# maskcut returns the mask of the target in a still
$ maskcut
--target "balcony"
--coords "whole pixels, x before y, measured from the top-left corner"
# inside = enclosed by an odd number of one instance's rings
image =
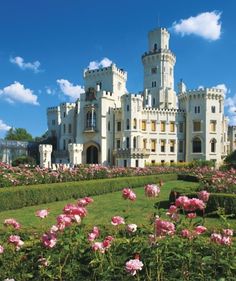
[[[94,126],[86,126],[84,130],[84,133],[95,133],[96,131],[96,127]]]
[[[127,149],[121,149],[113,150],[113,155],[118,158],[124,158],[128,157],[129,158],[146,157],[150,155],[150,149],[141,149],[135,148],[137,149],[131,148]]]

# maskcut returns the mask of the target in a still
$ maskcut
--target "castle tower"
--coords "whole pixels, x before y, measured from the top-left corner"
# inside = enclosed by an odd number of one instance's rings
[[[51,168],[51,159],[52,149],[52,145],[48,144],[41,144],[39,145],[40,159],[40,167],[43,168]]]
[[[144,90],[148,91],[148,94],[152,96],[151,105],[152,107],[161,108],[176,108],[176,94],[174,90],[174,68],[176,60],[175,55],[170,51],[169,46],[169,41],[170,35],[166,28],[158,28],[154,30],[149,32],[148,36],[149,46],[149,50],[143,54],[142,58],[142,62],[144,67]],[[150,106],[150,98],[147,102]]]

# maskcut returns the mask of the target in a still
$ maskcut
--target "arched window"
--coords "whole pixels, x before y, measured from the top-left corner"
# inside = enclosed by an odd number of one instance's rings
[[[202,151],[202,143],[200,138],[199,137],[195,137],[192,142],[192,149],[193,153],[201,153]]]
[[[138,119],[134,118],[133,123],[133,129],[137,129],[137,120]]]
[[[130,128],[130,122],[128,118],[126,121],[126,129],[129,130]]]
[[[213,139],[210,141],[211,151],[213,153],[217,152],[216,151],[216,139]]]
[[[157,43],[155,43],[154,45],[154,49],[156,52],[157,48]]]
[[[137,140],[135,136],[133,139],[133,148],[136,149],[137,144]]]
[[[130,145],[129,144],[129,137],[127,137],[126,140],[126,147],[128,150]]]

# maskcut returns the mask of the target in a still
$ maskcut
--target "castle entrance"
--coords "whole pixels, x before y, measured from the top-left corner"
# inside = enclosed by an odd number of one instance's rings
[[[92,145],[88,147],[86,153],[86,163],[89,164],[98,164],[98,148],[96,146]]]

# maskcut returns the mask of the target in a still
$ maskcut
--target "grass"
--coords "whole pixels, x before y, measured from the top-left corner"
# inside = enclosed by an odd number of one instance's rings
[[[179,186],[186,187],[195,185],[197,187],[198,183],[179,181],[170,181],[165,183],[161,190],[160,196],[154,200],[146,198],[144,194],[144,187],[135,188],[135,192],[137,196],[137,200],[134,203],[123,199],[120,191],[102,195],[93,196],[94,202],[88,208],[89,215],[84,220],[86,226],[90,227],[94,225],[104,225],[110,226],[111,217],[117,215],[126,217],[128,214],[127,223],[135,223],[139,225],[147,225],[151,216],[152,216],[155,210],[153,207],[156,202],[160,202],[160,207],[166,208],[170,190],[178,185]],[[22,230],[33,231],[42,231],[42,228],[46,230],[52,225],[56,223],[56,217],[61,214],[64,206],[68,203],[75,203],[74,199],[69,200],[45,204],[15,210],[0,212],[0,230],[5,229],[1,223],[4,219],[13,217],[22,224]],[[221,227],[221,221],[216,218],[206,218],[206,225],[212,229]],[[35,212],[41,209],[49,209],[50,215],[41,222],[39,218],[35,217]],[[232,227],[236,228],[236,219],[230,220]]]

